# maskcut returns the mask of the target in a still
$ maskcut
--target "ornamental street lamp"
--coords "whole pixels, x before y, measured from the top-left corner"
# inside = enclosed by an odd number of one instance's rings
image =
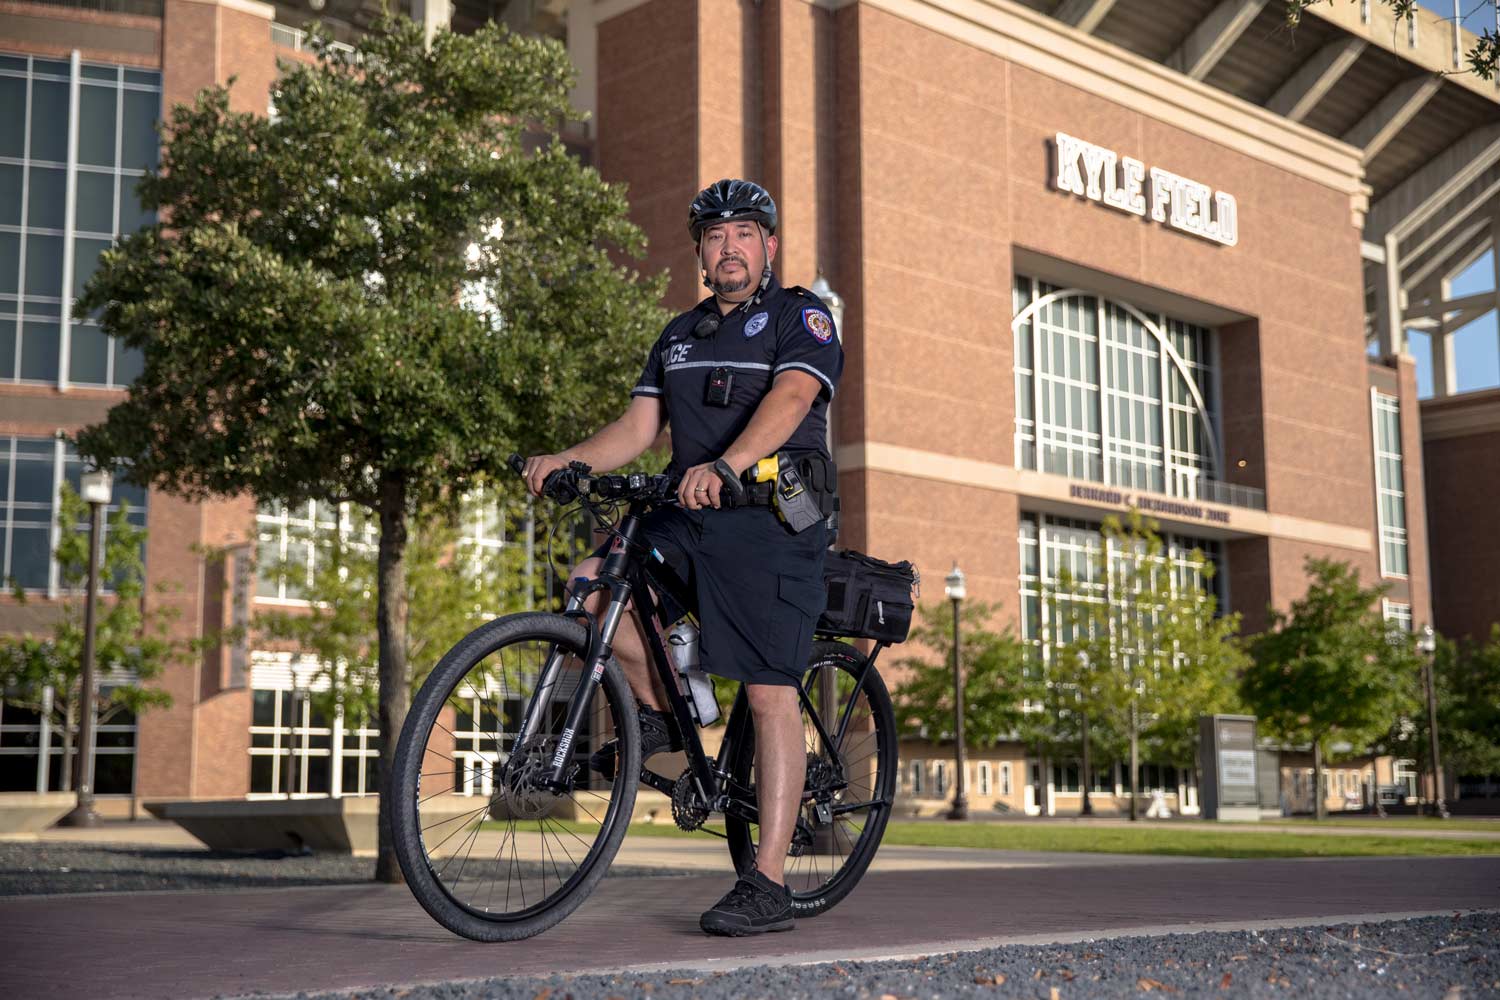
[[[1093,816],[1093,811],[1090,794],[1091,776],[1090,734],[1088,710],[1086,706],[1081,713],[1082,733],[1082,791],[1081,816]],[[1086,686],[1089,681],[1090,660],[1086,650],[1079,650],[1077,655],[1080,679]]]
[[[81,704],[77,772],[77,805],[58,822],[57,826],[80,827],[96,827],[100,819],[94,810],[95,738],[95,615],[98,586],[100,537],[102,533],[103,508],[110,503],[112,494],[112,476],[108,471],[92,470],[81,475],[80,494],[91,507],[87,583],[80,691]]]
[[[960,606],[966,595],[965,577],[955,561],[952,571],[945,579],[945,593],[951,602],[953,611],[953,657],[955,704],[955,733],[956,775],[955,794],[952,807],[947,816],[950,820],[966,820],[968,816],[965,774],[966,769],[964,723],[964,681],[961,665],[960,620]]]
[[[1434,670],[1436,646],[1435,633],[1431,624],[1423,626],[1416,645],[1423,655],[1423,669],[1429,733],[1429,744],[1433,784],[1432,808],[1435,814],[1443,819],[1449,817],[1442,786],[1434,679]]]

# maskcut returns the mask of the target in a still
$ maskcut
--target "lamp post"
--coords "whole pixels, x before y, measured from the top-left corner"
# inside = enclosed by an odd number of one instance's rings
[[[960,606],[966,595],[965,577],[955,561],[952,571],[945,579],[945,593],[951,602],[953,611],[953,658],[955,701],[955,736],[956,774],[955,793],[952,808],[947,815],[950,820],[966,820],[968,816],[968,805],[966,796],[964,714],[964,681],[961,664],[960,619]]]
[[[92,470],[81,475],[80,494],[90,507],[89,551],[80,690],[80,718],[77,781],[77,805],[56,824],[71,827],[95,827],[100,819],[94,810],[95,676],[95,624],[103,514],[112,497],[112,475],[108,471]]]
[[[1442,818],[1449,818],[1442,786],[1434,679],[1434,667],[1436,647],[1435,632],[1431,625],[1423,625],[1417,644],[1423,656],[1424,681],[1429,733],[1429,744],[1433,784],[1432,806],[1436,815]]]
[[[1093,816],[1093,811],[1090,794],[1091,776],[1090,734],[1088,709],[1085,707],[1081,713],[1082,733],[1082,787],[1081,816]],[[1080,679],[1087,685],[1089,677],[1090,660],[1086,650],[1079,650],[1077,655]]]

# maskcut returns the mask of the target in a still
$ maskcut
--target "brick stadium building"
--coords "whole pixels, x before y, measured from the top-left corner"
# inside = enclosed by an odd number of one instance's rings
[[[681,309],[699,297],[683,206],[703,183],[730,174],[762,178],[783,206],[781,277],[789,284],[825,279],[840,297],[848,365],[834,413],[845,513],[841,544],[921,564],[932,586],[953,561],[1028,639],[1040,625],[1039,590],[1100,545],[1099,521],[1134,504],[1157,518],[1176,553],[1199,547],[1218,563],[1217,596],[1254,630],[1303,591],[1305,558],[1331,555],[1390,585],[1384,613],[1400,624],[1476,635],[1500,616],[1493,509],[1500,471],[1500,396],[1456,393],[1449,346],[1455,330],[1497,307],[1496,291],[1454,297],[1452,279],[1494,250],[1500,223],[1500,89],[1451,70],[1474,40],[1425,10],[1399,24],[1379,2],[1310,8],[1292,43],[1277,0],[989,0],[979,5],[947,0],[547,0],[541,4],[459,2],[450,19],[457,31],[491,17],[565,39],[581,74],[575,101],[594,116],[575,144],[608,178],[629,183],[634,214],[652,240],[648,266],[672,268],[668,305]],[[92,327],[59,319],[107,244],[143,221],[130,184],[156,161],[152,121],[205,86],[235,78],[234,107],[264,111],[278,58],[300,58],[306,7],[253,0],[0,1],[0,429],[7,469],[4,571],[40,599],[0,605],[0,630],[40,626],[58,589],[48,551],[57,484],[78,466],[54,435],[99,419],[139,364]],[[104,728],[99,785],[118,810],[147,799],[359,794],[370,787],[374,732],[301,714],[293,659],[253,649],[222,650],[165,678],[174,706]],[[257,510],[248,502],[192,506],[154,492],[144,499],[150,582],[169,583],[185,634],[214,627],[260,603],[297,600],[247,572],[255,546],[284,551],[290,526],[319,512]],[[1006,745],[979,750],[967,780],[976,804],[1036,812],[1077,808],[1079,768]],[[62,735],[45,720],[9,705],[0,712],[0,788],[57,787]],[[936,809],[949,791],[951,745],[905,746],[901,791],[908,807]],[[1151,764],[1145,782],[1188,811],[1197,801],[1191,769]],[[1324,796],[1340,804],[1363,796],[1371,764],[1334,768]],[[1419,403],[1408,333],[1433,344],[1436,397]],[[353,40],[376,5],[331,1],[322,15]],[[1314,794],[1298,764],[1269,795],[1305,808]],[[1106,808],[1116,801],[1123,775],[1106,766],[1091,778]],[[1379,783],[1415,782],[1408,762],[1383,763]],[[200,545],[239,546],[228,564],[204,564]]]

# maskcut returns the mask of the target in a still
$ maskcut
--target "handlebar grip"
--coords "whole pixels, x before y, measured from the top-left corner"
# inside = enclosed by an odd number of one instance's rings
[[[507,460],[507,465],[518,475],[524,475],[525,465],[525,461],[524,457],[517,453],[512,453]]]

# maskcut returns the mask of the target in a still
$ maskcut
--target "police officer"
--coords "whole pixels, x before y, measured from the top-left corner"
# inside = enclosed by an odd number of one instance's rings
[[[804,786],[806,749],[797,688],[809,659],[813,629],[824,603],[822,560],[831,539],[822,518],[796,532],[771,507],[747,501],[746,475],[761,459],[780,453],[794,462],[824,512],[831,509],[835,475],[827,448],[827,411],[842,372],[843,354],[827,306],[805,289],[780,287],[771,268],[777,248],[777,209],[769,193],[753,182],[725,178],[700,191],[690,205],[689,225],[704,283],[713,294],[669,323],[652,348],[626,413],[585,441],[558,454],[528,459],[525,476],[534,495],[551,472],[579,460],[599,471],[616,469],[641,455],[670,423],[672,455],[669,471],[680,475],[679,506],[660,509],[645,524],[646,537],[698,599],[701,665],[715,675],[745,683],[754,723],[760,839],[756,867],[699,920],[704,932],[737,936],[792,928],[794,911],[783,873]],[[682,747],[636,624],[617,633],[614,651],[640,704],[642,757]],[[592,760],[593,766],[612,777],[615,747],[607,744]],[[600,562],[598,553],[575,569],[574,576],[596,576]]]

